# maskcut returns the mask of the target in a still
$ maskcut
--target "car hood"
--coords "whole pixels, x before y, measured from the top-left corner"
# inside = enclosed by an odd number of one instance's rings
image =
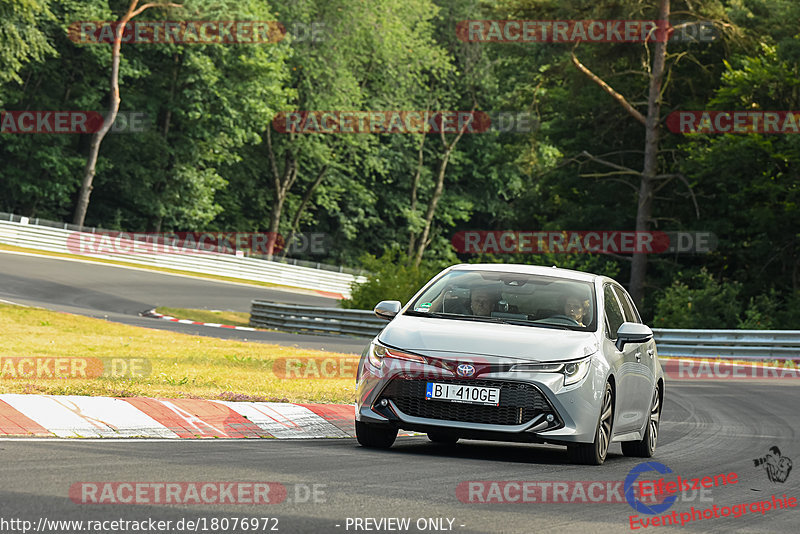
[[[550,361],[577,359],[595,352],[600,348],[594,333],[529,326],[510,325],[485,322],[398,315],[387,325],[378,338],[380,342],[389,346],[428,356],[446,357],[452,353],[477,355],[545,362]]]

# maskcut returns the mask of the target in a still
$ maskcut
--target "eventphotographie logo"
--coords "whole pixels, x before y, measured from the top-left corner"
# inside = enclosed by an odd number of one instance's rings
[[[784,483],[788,477],[792,469],[792,461],[787,457],[781,455],[780,449],[776,446],[772,446],[766,455],[762,457],[753,460],[755,468],[763,468],[766,472],[768,477],[771,482]]]

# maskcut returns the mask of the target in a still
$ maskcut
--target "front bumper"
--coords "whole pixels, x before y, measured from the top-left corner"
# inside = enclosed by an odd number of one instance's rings
[[[466,438],[508,441],[518,441],[562,444],[593,441],[600,410],[600,394],[605,384],[605,371],[593,362],[586,377],[577,383],[564,388],[562,373],[518,372],[508,370],[508,366],[491,366],[474,378],[462,378],[447,370],[457,368],[458,360],[436,362],[436,365],[416,364],[404,365],[402,369],[392,368],[386,369],[373,367],[366,358],[362,358],[359,375],[356,417],[360,422],[391,425],[399,429],[424,432],[442,431]],[[425,386],[429,381],[501,388],[499,407],[425,399]]]

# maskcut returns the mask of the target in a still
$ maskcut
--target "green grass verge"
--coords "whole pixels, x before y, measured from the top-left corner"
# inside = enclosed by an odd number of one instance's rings
[[[288,402],[353,403],[356,383],[353,378],[317,378],[283,379],[272,372],[273,363],[284,358],[295,358],[305,362],[307,358],[345,358],[357,363],[357,356],[249,342],[209,338],[124,325],[97,319],[40,309],[0,304],[0,331],[2,335],[0,346],[0,393],[36,393],[66,395],[178,397],[238,400],[258,400]],[[38,358],[42,361],[58,358],[135,358],[144,360],[151,371],[143,376],[128,377],[100,376],[96,378],[60,378],[20,377],[19,358]]]
[[[159,307],[155,309],[157,313],[170,316],[181,319],[186,319],[199,322],[210,323],[217,323],[235,326],[249,326],[249,322],[250,314],[245,312],[223,311],[192,309],[175,308],[169,307]]]

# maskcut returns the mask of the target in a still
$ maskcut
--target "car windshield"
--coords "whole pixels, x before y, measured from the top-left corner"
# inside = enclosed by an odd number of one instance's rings
[[[540,275],[484,271],[465,271],[453,270],[444,275],[426,290],[409,307],[405,314],[460,320],[475,320],[584,331],[595,331],[597,326],[595,301],[592,283]]]

